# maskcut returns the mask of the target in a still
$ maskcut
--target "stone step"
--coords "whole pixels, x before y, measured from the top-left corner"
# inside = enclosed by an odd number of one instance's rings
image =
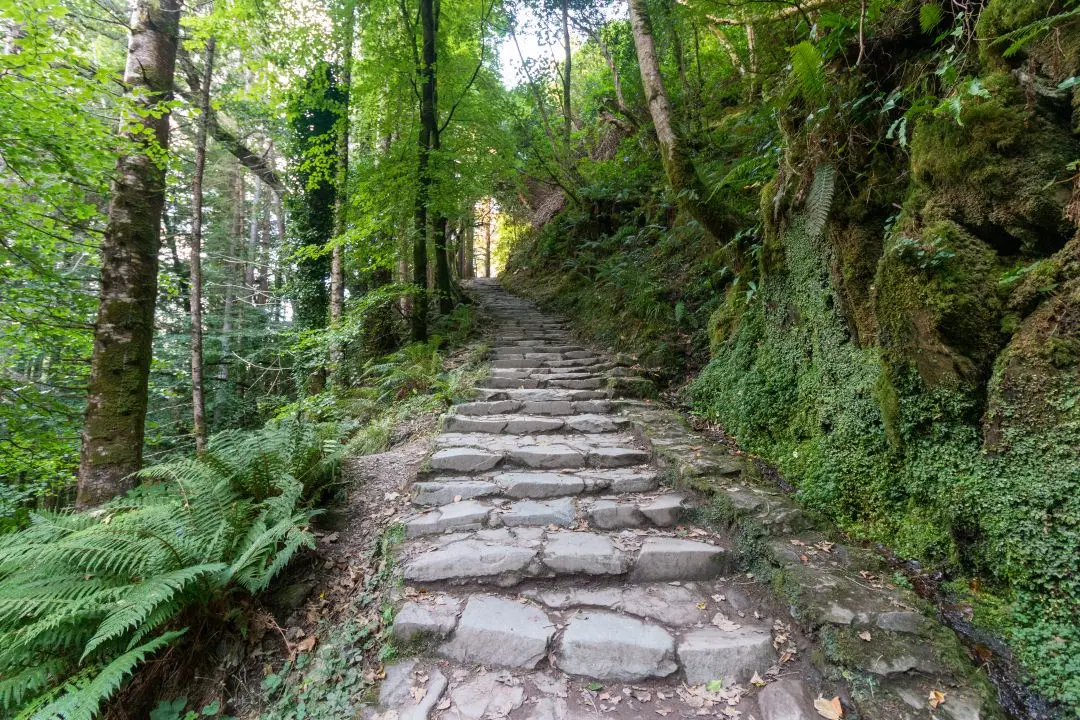
[[[443,417],[443,429],[447,432],[503,434],[518,435],[556,432],[560,431],[590,434],[615,432],[626,429],[629,425],[629,419],[622,416],[586,413],[579,414],[559,415],[502,414],[494,415],[468,415],[448,414]]]
[[[520,599],[485,593],[460,597],[439,593],[405,603],[395,618],[393,637],[402,645],[422,640],[436,642],[435,655],[466,664],[506,668],[535,669],[551,659],[559,670],[571,675],[610,681],[631,682],[677,675],[689,685],[700,685],[717,679],[745,683],[756,673],[762,676],[777,658],[768,624],[727,622],[724,629],[713,626],[700,627],[718,612],[726,620],[724,613],[703,591],[676,593],[671,586],[644,585],[625,591],[603,589],[581,594],[593,606],[607,599],[624,613],[573,604],[573,593],[556,596],[557,610],[543,603],[547,593],[535,593]],[[670,601],[676,609],[663,614],[669,619],[683,620],[693,618],[694,622],[664,626],[652,616]]]
[[[612,363],[600,357],[592,358],[561,360],[513,359],[498,359],[490,361],[490,366],[495,369],[531,369],[535,370],[546,369],[564,369],[569,370],[574,368],[604,370],[614,367]]]
[[[529,378],[540,380],[553,380],[576,379],[605,378],[603,373],[589,369],[568,369],[556,368],[518,369],[495,368],[490,371],[489,377],[495,377],[516,379]]]
[[[588,414],[606,414],[614,411],[614,404],[606,400],[496,400],[494,401],[481,401],[459,404],[452,408],[452,413],[461,416],[483,416],[519,413],[529,415],[554,415],[563,416],[577,413]]]
[[[405,519],[406,537],[412,537],[493,527],[558,527],[580,529],[594,528],[603,530],[648,527],[673,528],[680,518],[686,497],[676,492],[649,496],[639,495],[605,498],[584,497],[579,499],[571,496],[542,499],[525,498],[512,501],[506,498],[480,499],[475,497],[446,503]]]
[[[619,533],[579,532],[528,527],[504,528],[436,536],[430,543],[409,542],[404,545],[403,574],[406,583],[488,583],[506,587],[530,578],[625,576],[633,583],[716,578],[735,571],[733,555],[718,544],[629,530]]]
[[[549,379],[542,376],[514,378],[506,376],[492,375],[477,382],[475,387],[493,389],[537,389],[550,388],[588,390],[595,390],[604,387],[606,382],[603,377],[592,375],[577,378],[561,379]]]
[[[623,433],[512,435],[494,435],[486,433],[462,433],[448,432],[435,437],[435,451],[429,459],[430,471],[447,471],[463,473],[483,472],[497,467],[524,467],[538,469],[617,468],[649,463],[651,452],[634,446],[634,440],[630,435]]]
[[[413,503],[420,506],[438,506],[462,500],[484,497],[504,497],[512,499],[543,499],[604,492],[613,495],[654,491],[658,484],[658,473],[651,470],[613,469],[575,472],[545,472],[541,471],[492,473],[468,477],[435,478],[413,484]]]
[[[613,394],[606,390],[585,390],[552,388],[542,389],[508,389],[478,388],[476,392],[476,400],[481,401],[514,400],[523,401],[572,401],[595,400],[610,400]]]

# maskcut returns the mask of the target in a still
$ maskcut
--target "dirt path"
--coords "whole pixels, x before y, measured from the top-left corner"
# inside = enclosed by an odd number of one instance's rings
[[[829,542],[816,523],[782,496],[752,484],[741,460],[690,432],[677,415],[647,402],[619,398],[642,385],[628,370],[574,340],[563,323],[490,282],[476,281],[469,289],[494,322],[491,371],[474,402],[456,405],[446,417],[411,497],[417,513],[406,519],[406,539],[398,559],[404,583],[392,634],[410,658],[387,667],[378,702],[366,717],[458,720],[505,717],[534,720],[705,716],[781,720],[845,717],[972,720],[999,716],[985,682],[960,653],[954,637],[921,612],[915,595],[890,583],[871,554]]]

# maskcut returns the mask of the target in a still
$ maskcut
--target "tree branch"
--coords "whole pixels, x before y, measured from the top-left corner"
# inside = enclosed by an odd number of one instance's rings
[[[211,107],[207,114],[207,129],[210,135],[239,161],[242,165],[250,170],[279,196],[284,195],[287,191],[280,177],[264,156],[260,156],[245,146],[243,142],[219,122],[216,112]],[[201,89],[201,81],[198,70],[187,52],[181,46],[178,50],[178,56],[188,88],[178,87],[179,92],[188,102],[197,103]]]

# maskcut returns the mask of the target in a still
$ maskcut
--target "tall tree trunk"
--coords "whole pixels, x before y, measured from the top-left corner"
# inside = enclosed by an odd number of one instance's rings
[[[223,314],[221,333],[221,362],[217,375],[218,380],[224,381],[228,380],[228,371],[237,277],[237,250],[243,246],[245,184],[243,169],[236,165],[232,171],[231,188],[232,214],[227,242],[227,253],[222,267],[224,278],[224,291]]]
[[[348,217],[348,198],[347,191],[349,162],[350,104],[355,14],[354,0],[345,0],[344,5],[342,60],[342,105],[337,127],[335,195],[333,241],[331,254],[330,291],[330,326],[335,328],[340,322],[344,312],[345,290],[343,237],[347,229]],[[336,342],[330,347],[331,381],[335,380],[343,357],[341,345]]]
[[[203,77],[199,102],[200,115],[196,139],[194,175],[192,182],[192,203],[190,277],[190,353],[193,426],[197,453],[202,454],[206,450],[207,433],[203,379],[202,279],[201,255],[202,249],[202,233],[203,181],[205,172],[210,96],[215,48],[215,39],[211,36],[206,43]]]
[[[451,275],[447,249],[448,219],[440,214],[435,219],[432,225],[432,231],[434,235],[434,244],[436,256],[436,285],[439,297],[439,308],[440,314],[445,315],[451,312],[454,304],[453,295],[454,290]]]
[[[256,269],[258,257],[259,231],[262,189],[262,183],[256,178],[252,210],[249,220],[248,239],[244,254],[244,276],[245,292],[249,295],[251,304],[255,305],[257,296]]]
[[[265,306],[269,300],[269,288],[271,239],[270,224],[272,205],[271,196],[262,196],[263,209],[259,225],[258,272],[256,304],[261,307]]]
[[[640,72],[648,106],[660,146],[665,173],[672,190],[679,199],[680,207],[703,227],[706,232],[717,238],[723,238],[731,232],[731,226],[727,219],[711,209],[706,202],[707,192],[696,172],[688,154],[673,126],[671,107],[660,71],[645,0],[628,0],[631,23]]]
[[[436,22],[434,0],[420,0],[419,5],[422,40],[422,49],[419,67],[421,84],[421,102],[418,159],[418,190],[414,217],[415,241],[413,255],[413,281],[422,291],[413,303],[412,322],[412,336],[414,341],[427,341],[427,317],[428,305],[426,293],[428,286],[428,253],[427,249],[428,219],[428,208],[431,187],[430,156],[435,134],[438,130],[436,114]]]
[[[141,467],[153,336],[162,212],[165,199],[165,168],[154,161],[152,151],[168,148],[170,114],[158,104],[171,98],[177,48],[180,6],[177,0],[138,0],[133,11],[124,80],[130,98],[142,111],[124,117],[120,131],[139,149],[119,158],[112,187],[106,228],[101,242],[102,262],[99,304],[83,428],[76,507],[93,507],[128,490],[134,483],[130,475]]]
[[[561,0],[561,21],[564,51],[564,58],[562,78],[563,92],[564,135],[568,150],[571,138],[572,128],[571,99],[571,80],[572,50],[570,42],[568,0]]]

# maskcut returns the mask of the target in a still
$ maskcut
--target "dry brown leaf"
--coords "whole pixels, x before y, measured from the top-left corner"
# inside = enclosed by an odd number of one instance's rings
[[[928,701],[931,708],[936,709],[937,707],[945,702],[945,693],[942,692],[935,689],[931,689]]]
[[[828,700],[823,697],[819,695],[814,704],[815,709],[820,716],[832,720],[840,720],[843,716],[843,710],[838,696]]]
[[[758,687],[764,687],[767,683],[761,677],[756,671],[750,681],[754,685]]]
[[[872,637],[870,632],[865,630],[858,633],[858,637],[864,641],[869,642],[871,641]]]

